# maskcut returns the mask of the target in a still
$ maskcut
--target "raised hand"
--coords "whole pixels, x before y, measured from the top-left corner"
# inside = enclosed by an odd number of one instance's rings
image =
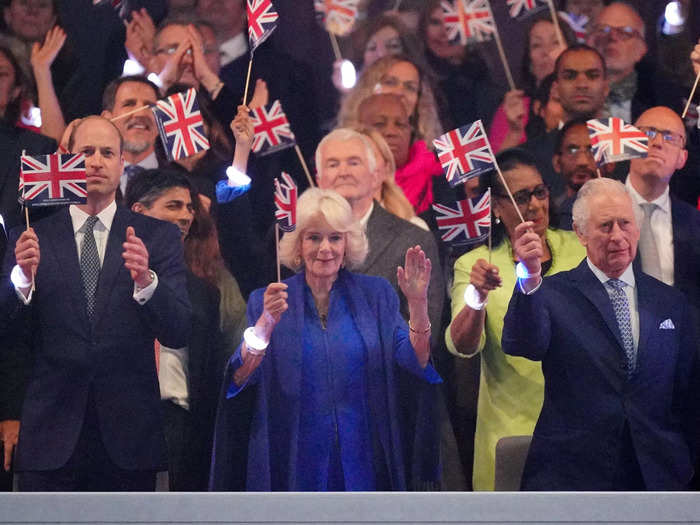
[[[530,275],[535,275],[541,273],[541,263],[540,261],[544,254],[541,237],[533,231],[534,223],[530,221],[527,221],[517,225],[514,231],[515,239],[513,245],[513,250],[518,260],[524,264]]]
[[[207,63],[204,54],[204,48],[202,39],[200,34],[194,25],[188,25],[187,28],[188,37],[192,44],[191,48],[192,52],[194,76],[207,91],[211,91],[220,81],[219,77],[213,72]]]
[[[14,449],[17,444],[20,425],[20,420],[4,420],[0,422],[0,440],[3,444],[4,452],[4,461],[3,466],[5,471],[10,471],[12,464],[12,457]]]
[[[30,61],[35,74],[48,73],[53,62],[65,43],[66,37],[66,33],[58,26],[54,26],[46,35],[43,44],[36,42],[32,45]]]
[[[269,93],[266,82],[261,79],[257,79],[255,85],[253,95],[248,105],[249,109],[255,109],[269,105]]]
[[[511,90],[506,93],[503,103],[505,115],[510,129],[514,131],[522,132],[524,128],[525,109],[523,103],[524,92],[521,90]]]
[[[695,46],[690,56],[694,70],[696,75],[700,74],[700,39]]]
[[[125,47],[131,59],[138,61],[142,66],[147,67],[152,56],[154,46],[156,29],[152,19],[145,8],[131,12],[131,21],[125,22],[126,30],[126,36]]]
[[[397,280],[400,288],[409,303],[413,301],[426,301],[432,267],[430,259],[428,259],[419,245],[408,249],[405,256],[405,262],[404,267],[397,267]]]
[[[32,227],[28,229],[21,234],[15,246],[15,260],[21,271],[26,282],[31,283],[40,262],[40,253],[39,240]],[[24,286],[23,288],[29,288],[29,286]]]
[[[487,299],[489,292],[494,290],[502,285],[502,280],[499,274],[499,269],[496,265],[490,264],[485,259],[478,259],[472,267],[470,274],[470,282],[476,289],[480,296],[480,301],[483,302]]]
[[[165,89],[174,83],[179,77],[182,58],[187,51],[193,46],[190,38],[184,38],[178,45],[174,53],[170,54],[162,67],[158,68],[159,62],[158,57],[154,55],[150,61],[149,69],[157,74]]]
[[[241,146],[250,150],[254,139],[254,125],[249,113],[249,109],[244,105],[239,105],[237,114],[233,121],[229,124],[236,142],[236,146]]]
[[[152,280],[149,269],[149,254],[147,249],[142,240],[136,236],[134,228],[130,226],[126,230],[126,240],[123,244],[124,252],[121,254],[125,262],[124,265],[130,272],[131,277],[139,288],[144,288],[151,284]]]
[[[263,300],[263,313],[261,317],[265,317],[263,322],[270,331],[280,320],[282,315],[288,308],[287,300],[288,296],[287,290],[288,286],[283,283],[276,282],[269,284],[264,293]]]

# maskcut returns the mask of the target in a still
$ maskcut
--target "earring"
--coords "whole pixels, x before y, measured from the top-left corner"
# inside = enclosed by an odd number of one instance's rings
[[[293,263],[295,267],[300,268],[301,266],[301,258],[298,254],[293,260]]]
[[[497,225],[501,223],[500,217],[496,216],[494,221]]]

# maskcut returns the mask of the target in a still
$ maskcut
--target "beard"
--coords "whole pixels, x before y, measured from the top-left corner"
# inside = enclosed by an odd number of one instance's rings
[[[137,155],[143,153],[154,145],[148,141],[124,141],[124,147],[125,151],[129,152],[129,153]]]

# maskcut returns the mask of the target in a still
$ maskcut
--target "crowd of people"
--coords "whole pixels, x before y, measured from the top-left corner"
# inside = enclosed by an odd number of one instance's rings
[[[165,471],[168,491],[330,491],[499,490],[498,462],[523,460],[499,452],[510,437],[527,437],[526,463],[516,482],[525,490],[686,490],[700,487],[700,163],[699,95],[688,101],[696,76],[700,79],[700,44],[691,27],[650,36],[649,21],[632,1],[560,1],[557,21],[546,8],[521,21],[524,38],[506,47],[520,67],[515,86],[501,85],[488,43],[461,43],[449,38],[441,0],[361,1],[354,30],[340,39],[339,51],[353,62],[358,81],[351,86],[341,59],[322,67],[286,52],[283,38],[303,26],[320,57],[330,49],[329,35],[314,19],[313,1],[278,2],[280,32],[251,53],[245,0],[148,0],[121,3],[86,0],[4,0],[0,50],[0,434],[3,455],[2,488],[24,491],[152,491]],[[17,202],[21,156],[58,152],[84,154],[87,195],[85,204],[24,208]],[[194,88],[210,148],[176,160],[165,149],[151,108],[159,99]],[[448,184],[433,139],[477,120],[483,121],[498,167],[455,186]],[[611,117],[633,124],[649,139],[647,156],[601,166],[594,158],[586,120]],[[465,246],[445,242],[431,207],[488,194],[491,224],[487,239]],[[299,147],[256,155],[253,111],[280,100]],[[280,236],[275,227],[275,179],[284,171],[297,182],[296,227]],[[234,188],[231,172],[250,176],[250,184]],[[657,60],[674,49],[675,67]],[[689,21],[698,7],[680,2]]]

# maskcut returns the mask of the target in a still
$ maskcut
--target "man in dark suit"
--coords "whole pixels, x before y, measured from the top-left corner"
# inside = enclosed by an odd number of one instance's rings
[[[187,289],[193,313],[191,336],[186,347],[170,348],[160,345],[158,371],[168,453],[169,486],[171,491],[202,491],[207,489],[216,407],[225,361],[219,324],[219,307],[220,295],[217,288],[196,276],[187,269]],[[180,229],[183,242],[188,233],[195,217],[196,194],[187,176],[171,170],[147,170],[136,175],[129,181],[125,198],[125,206],[138,213],[173,223]]]
[[[3,269],[0,294],[0,315],[18,319],[11,331],[19,330],[28,317],[32,335],[33,362],[23,403],[15,466],[20,475],[20,489],[32,491],[119,490],[154,490],[156,472],[164,469],[166,457],[153,346],[156,338],[164,345],[177,349],[189,340],[191,310],[185,287],[185,269],[177,227],[117,207],[114,200],[124,163],[121,138],[115,125],[100,117],[88,117],[75,127],[69,145],[70,150],[85,155],[88,197],[85,205],[71,206],[23,231],[13,230]]]
[[[685,490],[690,482],[700,426],[700,391],[697,342],[689,304],[680,292],[633,268],[639,233],[630,196],[620,182],[609,179],[593,179],[580,189],[573,211],[575,230],[587,252],[587,258],[576,269],[541,279],[539,257],[542,252],[541,241],[530,230],[532,223],[523,223],[516,228],[515,255],[519,258],[518,281],[505,318],[502,342],[505,353],[541,361],[545,380],[544,404],[535,429],[523,476],[523,490]]]
[[[633,200],[641,233],[638,259],[644,272],[678,289],[687,295],[700,323],[700,212],[669,193],[669,185],[675,173],[683,168],[688,158],[686,147],[686,129],[681,119],[669,108],[659,106],[645,111],[634,124],[649,135],[649,153],[647,158],[631,160],[626,186]]]
[[[386,211],[373,197],[380,184],[377,172],[377,164],[373,148],[367,137],[353,130],[340,128],[333,131],[322,140],[316,151],[316,162],[318,169],[318,183],[321,188],[335,190],[350,203],[355,217],[366,227],[369,249],[366,261],[357,272],[384,277],[399,292],[396,274],[397,267],[401,265],[406,251],[410,247],[420,245],[433,264],[428,296],[428,311],[434,332],[440,326],[445,294],[444,282],[440,267],[437,247],[432,234]],[[401,298],[401,313],[408,319],[407,303]]]

